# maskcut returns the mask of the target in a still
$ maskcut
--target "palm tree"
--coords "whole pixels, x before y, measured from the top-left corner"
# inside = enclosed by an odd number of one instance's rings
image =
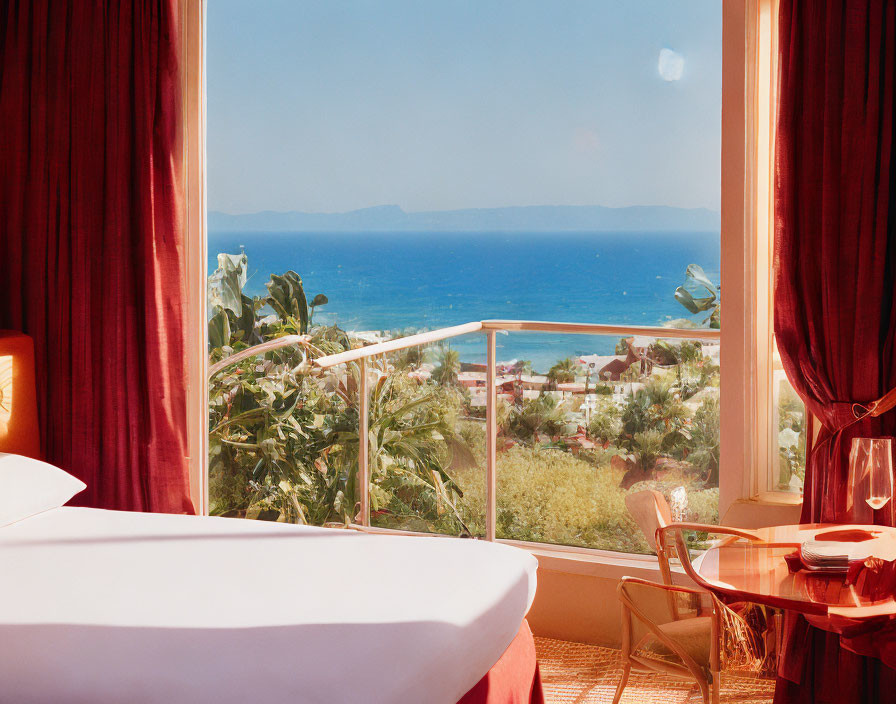
[[[243,361],[230,372],[216,375],[210,385],[209,420],[211,504],[214,513],[319,525],[332,520],[352,521],[363,489],[358,478],[359,420],[359,368],[352,366],[320,376],[309,374],[299,348],[286,348],[268,353],[262,363],[254,358]],[[462,493],[445,468],[476,462],[468,446],[457,435],[445,402],[446,395],[458,393],[429,385],[422,387],[384,366],[377,370],[384,375],[370,391],[368,437],[372,507],[386,508],[395,517],[409,516],[459,532],[470,532],[457,505]],[[309,329],[310,315],[299,275],[289,272],[282,276],[272,276],[264,302],[276,310],[277,318],[260,330],[268,338]],[[244,330],[254,330],[259,301],[243,296],[237,267],[227,273],[235,290],[227,308],[217,303],[215,318],[220,340],[212,341],[211,362],[222,358],[224,345],[245,344]],[[318,326],[312,333],[311,348],[317,356],[351,349],[351,339],[339,328]],[[443,355],[441,376],[456,383],[460,357],[450,350]],[[324,305],[323,296],[316,297],[311,305]]]
[[[564,404],[559,404],[552,396],[544,395],[536,399],[526,400],[512,408],[508,422],[509,429],[512,435],[522,441],[537,440],[542,433],[548,436],[553,437],[560,434],[566,421],[568,407]]]
[[[412,507],[411,517],[435,520],[442,516],[451,516],[466,533],[470,533],[457,506],[457,500],[463,496],[463,492],[446,470],[456,453],[470,455],[466,460],[472,460],[471,452],[449,424],[434,391],[410,396],[401,386],[400,377],[388,376],[380,379],[372,391],[370,400],[369,451],[371,483],[377,490],[372,492],[372,507],[376,510],[378,501],[393,507],[392,514],[401,506]],[[456,359],[457,353],[452,351],[451,356]]]
[[[439,358],[439,364],[432,373],[432,380],[442,385],[455,385],[458,381],[458,375],[460,367],[459,354],[457,351],[446,348],[441,354]]]
[[[554,384],[574,382],[579,365],[573,358],[568,357],[559,361],[551,367],[547,375],[548,379]]]
[[[393,363],[394,369],[403,370],[416,370],[424,360],[424,349],[419,346],[415,346],[398,353]]]

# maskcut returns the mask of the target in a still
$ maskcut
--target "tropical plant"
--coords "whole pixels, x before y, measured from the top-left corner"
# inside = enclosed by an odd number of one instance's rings
[[[425,354],[423,346],[414,346],[398,352],[391,356],[391,358],[394,368],[402,370],[416,370],[423,363]]]
[[[554,384],[565,383],[571,383],[575,381],[576,375],[579,368],[577,361],[570,357],[568,357],[559,361],[550,368],[547,375],[548,380]]]
[[[260,341],[256,329],[256,302],[245,295],[241,292],[247,280],[248,257],[244,253],[239,255],[218,254],[218,269],[208,279],[208,304],[211,315],[208,325],[209,348],[215,349],[241,342],[248,346]]]
[[[444,385],[457,385],[460,368],[459,354],[457,350],[453,350],[449,348],[446,348],[440,353],[438,366],[432,371],[432,379],[437,383]]]
[[[666,440],[667,436],[664,432],[653,428],[635,433],[632,438],[631,447],[635,460],[636,468],[640,470],[642,474],[647,475],[651,472],[664,449],[667,449],[668,444]]]
[[[565,404],[559,403],[554,397],[544,394],[534,399],[523,399],[519,404],[513,404],[506,422],[506,430],[509,435],[521,441],[527,442],[531,441],[540,442],[543,436],[549,439],[561,434],[566,423],[569,410]]]
[[[210,500],[212,513],[319,525],[329,521],[350,522],[355,519],[362,489],[358,484],[358,369],[354,366],[314,377],[299,347],[285,347],[225,368],[210,380],[209,420]],[[446,410],[461,403],[448,398],[449,392],[432,385],[423,389],[390,368],[375,369],[378,380],[370,391],[369,442],[371,505],[377,511],[398,515],[405,508],[460,532],[466,529],[457,502],[463,494],[446,470],[464,451]],[[307,333],[310,355],[330,354],[352,348],[352,340],[337,327],[310,327],[311,315],[300,277],[294,272],[271,276],[266,297],[249,298],[242,291],[248,259],[244,256],[220,255],[219,267],[208,282],[213,314],[209,323],[210,361],[219,361],[239,348],[288,334]],[[266,308],[275,312],[259,319],[258,315]]]
[[[209,410],[210,503],[212,513],[316,524],[351,515],[352,502],[345,499],[347,491],[355,498],[349,483],[357,462],[357,411],[344,387],[332,394],[323,381],[296,371],[302,357],[295,348],[284,348],[267,354],[263,360],[248,360],[211,379]],[[354,433],[354,447],[349,441]]]
[[[460,436],[456,434],[450,415],[444,411],[448,400],[445,391],[431,387],[422,392],[401,375],[383,375],[371,392],[369,431],[369,456],[371,476],[371,508],[396,520],[419,518],[425,516],[437,521],[448,516],[456,522],[453,532],[470,532],[457,505],[463,493],[446,469],[453,463],[471,463],[472,455]]]
[[[632,469],[644,476],[636,479],[634,474],[626,478],[627,483],[645,478],[652,471],[660,453],[680,456],[686,448],[687,438],[684,429],[689,416],[686,407],[682,404],[675,388],[669,381],[653,378],[629,397],[622,411],[621,421],[622,431],[619,437],[619,444],[631,454],[634,462]]]
[[[618,438],[622,430],[621,419],[621,411],[613,404],[605,404],[597,409],[592,416],[588,428],[588,434],[594,441],[601,444],[606,448],[612,443],[618,442]]]
[[[686,269],[684,285],[677,288],[674,295],[678,302],[693,314],[710,311],[710,315],[702,321],[703,325],[716,329],[720,329],[720,320],[721,298],[720,288],[713,284],[700,266],[696,264],[690,264]]]
[[[633,437],[635,433],[648,430],[669,431],[680,428],[687,416],[687,411],[678,398],[675,386],[665,379],[651,378],[645,385],[629,396],[623,409],[622,417],[623,435],[627,437]]]
[[[694,363],[702,359],[702,344],[697,341],[681,341],[657,340],[648,348],[648,355],[655,363],[664,366]]]

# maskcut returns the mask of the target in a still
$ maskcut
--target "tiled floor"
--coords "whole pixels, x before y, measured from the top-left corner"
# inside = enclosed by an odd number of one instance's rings
[[[620,656],[618,651],[600,647],[536,637],[535,642],[547,703],[552,704],[569,703],[584,704],[611,703],[621,674]],[[644,675],[633,673],[621,700],[623,704],[702,704],[702,699],[698,687],[678,679],[657,675]],[[721,703],[744,704],[769,704],[773,699],[774,681],[731,675],[723,675],[721,686]]]

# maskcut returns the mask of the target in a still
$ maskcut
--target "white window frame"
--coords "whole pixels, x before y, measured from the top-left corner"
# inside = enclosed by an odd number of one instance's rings
[[[720,517],[724,517],[734,503],[745,500],[778,501],[769,488],[770,468],[778,455],[772,430],[771,385],[772,374],[771,287],[772,179],[776,77],[777,0],[722,0],[723,18],[721,188],[721,277],[724,293],[721,357],[724,372],[721,383]],[[180,0],[183,67],[184,148],[183,162],[186,229],[188,332],[188,368],[189,438],[191,493],[198,514],[208,512],[207,477],[207,330],[205,280],[207,263],[205,144],[205,0]],[[533,550],[555,551],[565,558],[595,560],[594,551],[545,545]],[[604,560],[617,566],[637,556],[622,555]]]
[[[721,355],[723,360],[721,417],[720,517],[738,501],[791,505],[801,501],[794,493],[776,491],[770,477],[778,463],[777,434],[774,427],[773,384],[773,324],[772,251],[774,236],[773,181],[777,82],[778,0],[724,0],[723,5],[722,252],[723,316]]]
[[[180,47],[182,63],[181,82],[181,98],[183,139],[182,170],[184,196],[185,260],[187,319],[186,353],[188,422],[187,433],[188,443],[190,491],[195,512],[200,515],[208,515],[207,459],[208,455],[208,355],[206,298],[207,256],[206,190],[206,128],[205,49],[204,45],[206,0],[180,0]]]

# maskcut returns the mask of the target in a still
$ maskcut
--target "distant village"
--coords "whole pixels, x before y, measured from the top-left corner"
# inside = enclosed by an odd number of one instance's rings
[[[636,393],[652,375],[657,367],[664,368],[651,353],[651,347],[659,340],[651,337],[634,336],[622,339],[627,353],[610,355],[585,355],[574,358],[579,370],[574,381],[556,383],[547,375],[522,371],[525,367],[517,359],[497,362],[496,388],[498,398],[509,403],[538,399],[543,396],[550,396],[558,402],[569,402],[570,410],[567,417],[570,425],[578,426],[578,431],[562,440],[578,449],[592,449],[594,445],[585,432],[593,413],[599,410],[601,403],[611,402],[620,408],[624,405],[626,397]],[[483,363],[462,363],[457,378],[457,383],[468,391],[469,397],[468,405],[471,411],[484,410],[487,402],[487,366]],[[429,381],[438,364],[426,361],[407,373],[408,378]],[[716,342],[703,342],[701,348],[703,358],[719,366],[720,344]],[[693,412],[698,408],[706,395],[718,394],[718,388],[707,387],[684,403]],[[351,333],[356,338],[369,343],[380,342],[388,338],[373,332]],[[666,345],[678,346],[685,341],[677,339],[664,339]]]

